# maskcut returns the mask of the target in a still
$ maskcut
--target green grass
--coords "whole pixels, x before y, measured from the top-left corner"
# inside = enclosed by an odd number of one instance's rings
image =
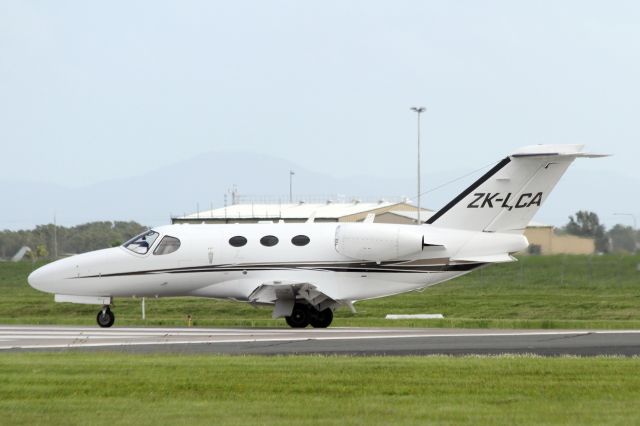
[[[515,356],[489,357],[387,357],[301,356],[281,357],[166,355],[142,355],[99,353],[6,353],[0,355],[0,419],[1,424],[96,425],[222,424],[534,424],[639,424],[640,418],[637,402],[640,397],[640,358],[546,358]]]
[[[333,326],[381,326],[503,328],[598,328],[605,329],[640,328],[640,273],[637,269],[640,256],[622,255],[602,256],[568,256],[522,257],[519,262],[491,266],[423,291],[356,303],[357,315],[343,309],[337,311]],[[168,298],[164,299],[147,299],[147,321],[140,319],[140,300],[116,299],[115,309],[117,325],[186,325],[186,315],[192,315],[196,326],[229,326],[286,327],[284,320],[270,320],[270,309],[257,309],[242,303],[193,298]],[[26,277],[33,267],[30,263],[0,263],[0,323],[57,324],[94,324],[97,307],[89,305],[57,304],[53,302],[53,296],[35,291],[26,284]],[[392,321],[383,319],[387,313],[405,314],[418,313],[442,313],[447,317],[443,320],[414,320]]]

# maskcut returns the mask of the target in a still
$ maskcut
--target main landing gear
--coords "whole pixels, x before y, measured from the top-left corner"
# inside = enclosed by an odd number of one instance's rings
[[[111,327],[114,323],[115,319],[115,315],[111,311],[109,305],[105,305],[102,309],[97,316],[97,322],[100,327],[105,328]]]
[[[310,325],[315,328],[326,328],[331,324],[333,317],[333,311],[329,308],[319,311],[308,305],[296,303],[290,316],[285,317],[287,324],[293,328],[304,328]]]

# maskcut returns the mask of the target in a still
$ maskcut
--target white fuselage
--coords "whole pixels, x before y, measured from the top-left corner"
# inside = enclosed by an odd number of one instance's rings
[[[44,266],[30,275],[29,282],[34,288],[47,292],[66,295],[109,297],[132,297],[196,296],[233,299],[244,301],[261,285],[286,285],[300,283],[310,283],[334,300],[352,301],[390,295],[425,287],[459,276],[487,263],[504,260],[507,255],[527,247],[527,240],[520,234],[487,233],[444,229],[426,225],[408,225],[317,223],[270,223],[266,224],[201,225],[171,225],[154,228],[158,235],[146,253],[140,254],[123,246],[95,251],[62,259]],[[165,235],[180,240],[179,248],[168,254],[154,254],[154,250]],[[272,246],[265,246],[259,241],[266,236],[276,236],[279,242]],[[246,245],[233,247],[228,241],[235,236],[245,237]],[[300,246],[292,244],[292,238],[300,235],[308,237],[309,243]],[[396,252],[376,252],[378,247],[396,247]],[[386,240],[377,240],[377,235],[387,235]],[[343,254],[360,250],[350,257]],[[415,241],[421,242],[407,249]]]
[[[354,307],[351,302],[410,291],[445,281],[487,264],[513,261],[511,254],[524,250],[529,244],[523,234],[525,228],[571,163],[578,157],[597,157],[601,155],[585,153],[582,145],[537,145],[522,148],[496,163],[483,175],[420,225],[373,224],[370,216],[362,223],[289,223],[279,223],[220,225],[172,225],[159,227],[135,237],[121,247],[96,251],[53,262],[33,272],[28,279],[30,286],[56,295],[56,301],[101,304],[102,308],[96,319],[100,327],[111,327],[116,319],[109,307],[114,297],[147,296],[194,296],[233,299],[252,303],[273,305],[272,318],[284,317],[291,327],[329,327],[333,318],[333,310],[340,306]]]

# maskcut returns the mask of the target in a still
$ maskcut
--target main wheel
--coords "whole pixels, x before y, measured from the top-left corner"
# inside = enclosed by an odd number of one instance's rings
[[[293,328],[305,328],[309,324],[311,317],[309,309],[306,305],[299,304],[295,304],[292,312],[290,316],[286,316],[285,318],[288,325]]]
[[[114,323],[115,319],[115,315],[111,312],[109,308],[108,307],[105,309],[103,309],[98,313],[97,318],[97,322],[100,327],[105,328],[111,327]]]
[[[312,313],[310,321],[311,326],[315,328],[327,328],[331,324],[333,317],[333,311],[329,308],[327,308],[322,311],[316,311]]]

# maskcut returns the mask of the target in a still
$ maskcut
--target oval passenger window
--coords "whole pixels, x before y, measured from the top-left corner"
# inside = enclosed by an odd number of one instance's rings
[[[270,247],[274,246],[279,242],[278,238],[272,235],[268,235],[261,238],[260,243],[264,246]]]
[[[298,235],[293,237],[291,241],[293,245],[300,246],[304,246],[308,244],[309,244],[310,240],[308,236],[304,235]]]
[[[229,244],[234,247],[241,247],[247,244],[247,240],[245,237],[241,236],[235,236],[229,239]]]

